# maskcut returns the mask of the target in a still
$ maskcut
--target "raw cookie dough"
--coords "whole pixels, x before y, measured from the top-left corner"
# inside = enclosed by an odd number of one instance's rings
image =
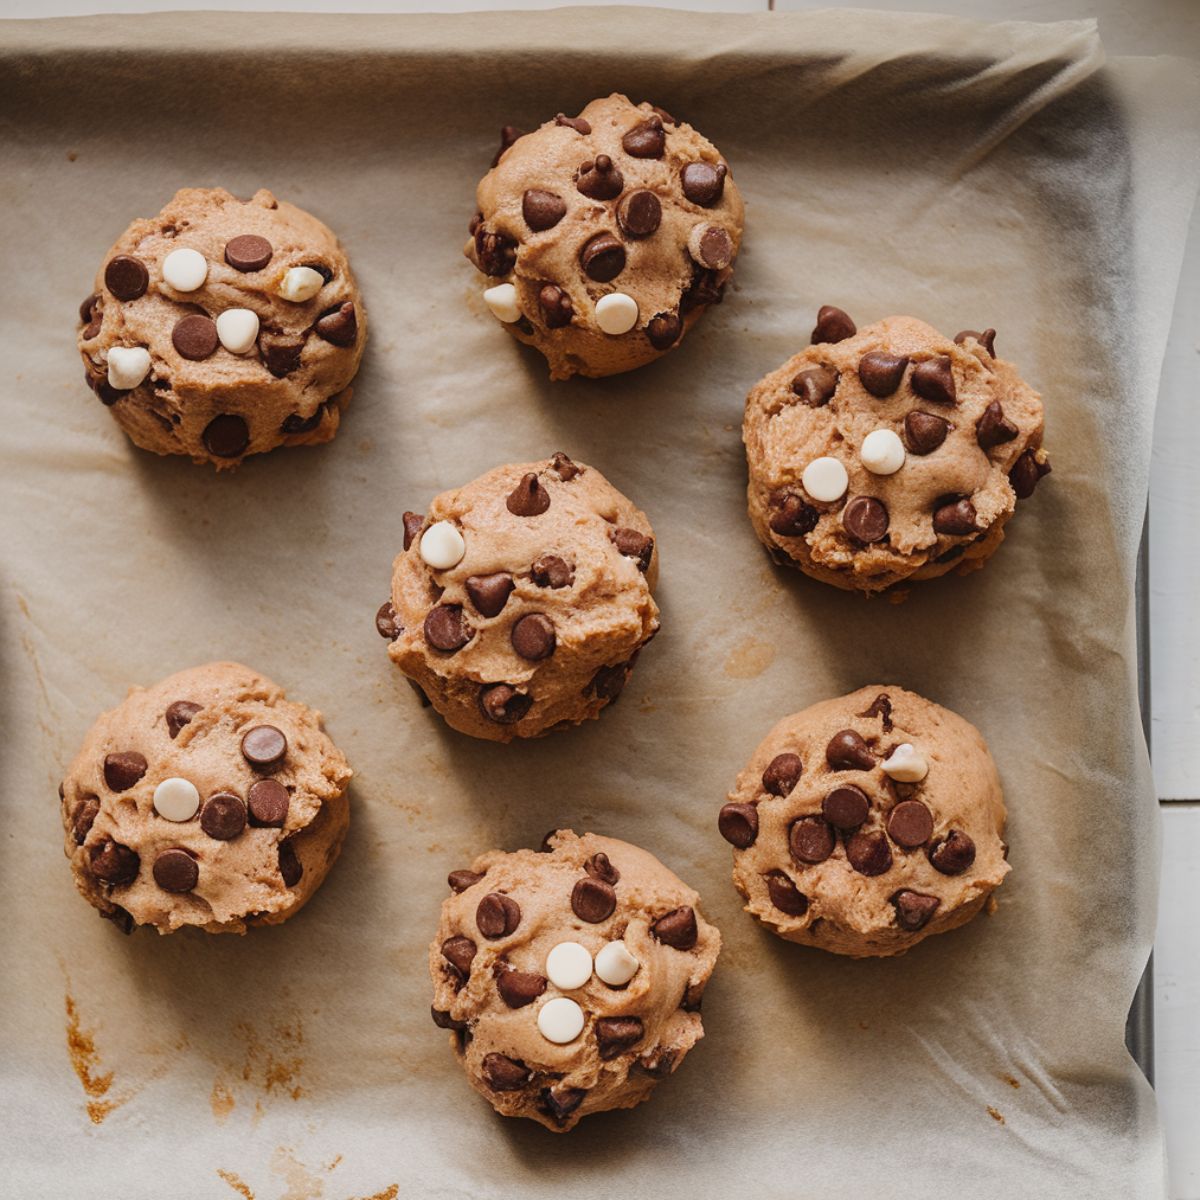
[[[746,909],[782,938],[852,957],[887,956],[902,953],[926,937],[955,928],[974,917],[1009,872],[1004,841],[1005,807],[996,768],[980,733],[962,717],[900,687],[876,685],[810,707],[779,722],[757,748],[720,813],[719,830],[734,847],[734,883],[746,900]]]
[[[1008,362],[993,356],[995,330],[961,333],[952,341],[913,317],[890,317],[859,332],[845,312],[828,306],[821,310],[811,346],[763,379],[747,397],[743,431],[749,466],[749,513],[757,533],[777,561],[841,588],[875,593],[898,583],[980,568],[999,546],[1017,500],[1027,498],[1050,466],[1042,446],[1042,401]]]
[[[352,773],[344,757],[323,731],[320,713],[286,698],[278,685],[239,663],[217,662],[179,672],[148,689],[134,688],[121,704],[97,719],[59,788],[66,847],[77,887],[86,900],[128,932],[135,925],[152,925],[165,934],[190,925],[212,933],[244,933],[249,926],[281,923],[300,909],[320,885],[340,851],[350,818],[346,788]]]
[[[263,190],[244,202],[222,189],[182,189],[154,219],[136,219],[109,252],[96,277],[95,290],[81,305],[78,340],[87,382],[136,445],[162,455],[180,454],[221,469],[236,467],[246,456],[278,447],[326,442],[335,436],[366,341],[366,316],[355,280],[337,238],[320,220]]]
[[[548,461],[503,466],[432,501],[425,516],[404,513],[404,551],[395,559],[390,600],[379,609],[375,627],[389,642],[389,655],[454,730],[499,742],[536,736],[592,718],[618,697],[640,651],[659,629],[658,609],[652,597],[659,557],[649,519],[599,473],[558,453]]]
[[[485,303],[516,339],[537,348],[547,358],[552,378],[611,375],[646,364],[676,346],[709,304],[720,302],[742,239],[744,207],[727,165],[714,146],[693,129],[647,102],[636,106],[621,94],[592,101],[577,118],[559,115],[528,135],[506,126],[497,160],[479,185],[465,253],[486,277]]]
[[[488,852],[448,877],[453,895],[443,903],[438,933],[430,948],[434,1023],[453,1032],[451,1041],[473,1087],[504,1116],[527,1116],[558,1132],[572,1128],[587,1113],[634,1106],[647,1099],[659,1080],[671,1074],[703,1033],[699,1004],[720,949],[720,934],[700,915],[698,895],[646,851],[612,838],[561,830],[549,835],[541,851]]]

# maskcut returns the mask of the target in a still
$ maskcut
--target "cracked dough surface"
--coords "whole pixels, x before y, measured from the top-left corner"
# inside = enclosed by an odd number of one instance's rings
[[[975,336],[959,344],[913,317],[894,315],[841,340],[812,345],[760,381],[747,396],[743,430],[749,468],[748,508],[755,530],[775,559],[840,588],[876,592],[909,579],[927,579],[953,571],[963,573],[982,566],[999,546],[1021,490],[1009,476],[1030,466],[1023,456],[1037,456],[1034,478],[1048,469],[1042,449],[1043,411],[1040,397],[1007,361],[993,357]],[[826,455],[842,462],[850,480],[842,498],[829,503],[813,499],[800,479],[807,464]],[[860,448],[867,435],[880,428],[895,432],[906,447],[904,463],[893,475],[874,474],[863,465]],[[842,516],[856,497],[871,497],[886,508],[886,535],[869,545],[849,535]],[[953,404],[935,403],[913,392],[913,373],[920,363],[947,357],[958,397]],[[864,356],[874,351],[906,359],[902,379],[890,394],[880,397],[869,393],[858,373]],[[916,409],[948,425],[940,445],[924,454],[915,453],[905,420]],[[975,510],[975,528],[966,533],[937,532],[933,526],[936,506],[963,497]],[[836,391],[815,406],[796,394],[792,383],[801,373],[823,368],[836,372]],[[984,449],[976,425],[992,402],[998,402],[1015,431],[1011,439]],[[793,505],[790,525],[783,506]]]
[[[88,383],[137,447],[159,454],[180,454],[221,469],[236,467],[246,456],[286,446],[327,442],[335,436],[365,344],[368,325],[361,297],[344,252],[332,230],[310,214],[261,190],[244,202],[222,189],[182,188],[155,218],[135,220],[109,251],[96,276],[94,293],[82,305],[78,341]],[[175,327],[186,316],[204,316],[213,322],[228,309],[248,309],[259,317],[259,334],[247,354],[235,354],[220,344],[198,361],[184,356],[174,342]],[[152,359],[148,376],[130,391],[113,391],[107,380],[108,357],[113,347],[146,347]],[[197,290],[176,291],[163,279],[163,260],[181,247],[197,250],[207,260],[207,279]],[[141,262],[147,275],[144,293],[132,299],[118,299],[106,281],[106,269],[116,256],[129,256]],[[298,303],[283,299],[277,290],[286,270],[307,264],[330,276],[313,298]],[[238,270],[225,259],[230,241],[250,234],[270,243],[270,258],[259,270]],[[316,330],[318,321],[350,303],[354,319],[338,321],[331,341]]]
[[[97,719],[65,775],[60,791],[66,850],[78,890],[88,902],[123,926],[148,924],[167,934],[191,925],[209,932],[244,933],[249,925],[278,924],[300,909],[317,889],[338,856],[350,820],[346,789],[352,773],[343,755],[323,731],[320,712],[286,699],[280,686],[239,663],[215,662],[176,673],[150,688],[133,688],[123,702]],[[200,813],[183,823],[165,819],[154,808],[155,787],[166,778],[184,778],[196,786],[202,808],[211,797],[222,792],[247,805],[251,787],[262,780],[276,780],[289,794],[282,826],[255,826],[252,812],[240,833],[222,840],[206,833]],[[156,883],[154,865],[161,852],[183,849],[198,865],[196,885],[184,893],[166,891]],[[286,737],[286,752],[278,764],[255,768],[242,753],[242,739],[247,730],[266,725],[278,730]],[[138,856],[131,881],[111,884],[98,877],[93,864],[113,841]],[[106,769],[106,759],[139,754],[146,766],[139,776],[138,765]]]
[[[515,286],[522,320],[505,324],[509,333],[546,356],[552,378],[611,375],[645,365],[677,345],[709,304],[719,302],[740,246],[745,208],[728,166],[715,147],[691,127],[647,103],[635,105],[620,93],[592,102],[566,124],[551,120],[512,143],[477,187],[477,212],[465,253],[487,277],[487,286],[508,282]],[[603,332],[596,320],[596,302],[615,291],[631,296],[639,309],[635,326],[617,336]],[[581,259],[585,245],[600,234],[611,235],[623,255],[623,266],[611,279],[591,279]],[[564,214],[549,228],[531,228],[524,199],[531,189],[558,199]],[[661,121],[662,152],[649,158],[625,150],[626,134],[649,121]],[[571,303],[570,323],[553,328],[539,296],[546,284],[565,292]],[[720,188],[688,187],[699,203],[685,195],[682,173],[691,163],[726,171]],[[649,208],[660,216],[654,231],[640,235],[628,231],[646,228],[646,215],[621,218],[622,206],[636,192],[650,192]],[[606,155],[615,167],[611,184],[590,187],[584,172],[583,185],[599,195],[580,192],[581,168],[596,161]],[[713,225],[728,237],[728,254],[720,233],[714,235],[722,252],[707,259],[698,249],[699,232]],[[651,335],[650,324],[660,314],[668,320]],[[540,225],[558,209],[552,204],[547,216],[534,219]]]
[[[466,886],[443,903],[438,932],[429,950],[436,1022],[453,1030],[450,1041],[471,1084],[501,1115],[530,1117],[553,1130],[569,1129],[588,1113],[633,1106],[647,1099],[659,1080],[670,1074],[703,1034],[699,1003],[721,947],[720,933],[700,913],[698,895],[648,852],[616,839],[561,830],[548,837],[545,851],[489,852],[476,859],[468,873],[454,872],[451,885]],[[497,964],[544,978],[548,953],[562,941],[580,942],[594,957],[609,941],[620,938],[641,966],[625,987],[609,987],[594,972],[583,986],[565,991],[549,983],[530,1003],[512,1008],[501,996],[496,979]],[[612,886],[616,906],[603,921],[584,921],[573,911],[572,890],[596,868],[595,855],[603,855],[620,876]],[[538,1030],[538,1010],[559,995],[575,999],[585,1014],[584,1030],[568,1044],[550,1043]],[[482,899],[495,892],[513,899],[520,917],[506,935],[490,939],[480,928],[477,915]],[[678,947],[660,940],[651,927],[661,918],[684,907],[695,919],[694,941],[677,937]],[[451,938],[467,939],[475,948],[463,973],[442,954]],[[602,1022],[633,1018],[642,1026],[616,1026],[629,1035],[601,1044]],[[495,1054],[515,1064],[497,1062]]]
[[[958,927],[975,916],[1009,871],[1003,837],[1006,812],[997,770],[979,730],[958,715],[911,692],[892,685],[872,685],[839,698],[821,702],[779,721],[754,752],[728,797],[730,804],[751,806],[756,814],[756,836],[748,846],[734,849],[734,883],[746,900],[745,909],[782,938],[852,957],[901,954],[926,937]],[[860,789],[870,804],[865,822],[854,831],[884,840],[890,862],[883,872],[869,876],[855,869],[848,858],[849,830],[833,830],[833,852],[818,864],[798,860],[790,849],[792,823],[805,817],[824,822],[824,800],[834,789],[849,785]],[[924,804],[932,818],[929,839],[917,846],[903,847],[888,832],[891,811],[904,800]],[[879,765],[894,745],[909,743],[928,761],[928,774],[918,784],[891,781]],[[835,769],[826,758],[829,741],[845,729],[858,733],[870,752],[870,768]],[[929,855],[954,830],[967,835],[974,844],[974,860],[966,869],[951,875],[935,868]],[[807,903],[787,905],[803,912],[785,912],[776,904],[769,887],[771,873],[783,873]],[[795,768],[765,774],[779,755],[796,755],[803,765],[792,789],[786,790]],[[895,896],[904,889],[926,898],[909,903],[909,929],[902,928]]]
[[[551,460],[498,467],[465,486],[434,497],[424,517],[406,514],[406,523],[423,532],[438,522],[448,522],[461,532],[466,550],[459,563],[445,570],[432,568],[420,555],[421,532],[405,535],[405,548],[394,562],[390,601],[391,626],[390,656],[453,728],[476,737],[502,741],[535,736],[594,717],[617,698],[640,651],[659,629],[658,608],[652,596],[658,573],[658,553],[649,519],[593,467],[556,455]],[[553,651],[534,661],[519,654],[514,639],[518,624],[531,617],[553,630]],[[549,506],[533,516],[511,512],[509,500],[531,476]],[[455,650],[438,649],[430,622],[446,618],[459,623],[465,643]],[[478,581],[498,577],[494,616],[480,610]],[[502,704],[507,693],[491,691],[498,684],[514,693]]]

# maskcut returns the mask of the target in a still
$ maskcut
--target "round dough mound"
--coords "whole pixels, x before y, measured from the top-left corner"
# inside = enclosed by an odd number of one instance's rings
[[[321,884],[340,851],[350,819],[346,788],[352,773],[343,755],[323,731],[320,713],[287,699],[278,685],[239,663],[217,662],[179,672],[148,689],[134,688],[122,703],[96,720],[59,789],[65,842],[77,888],[88,902],[129,932],[134,925],[152,925],[165,934],[190,925],[211,933],[245,933],[248,926],[279,924],[300,909]],[[176,810],[176,820],[159,815],[172,789],[198,798],[199,809],[192,815]]]
[[[110,250],[97,274],[94,293],[81,304],[78,340],[87,382],[136,445],[162,455],[179,454],[222,469],[237,467],[244,457],[278,447],[327,442],[335,436],[366,341],[366,313],[343,250],[333,232],[314,217],[262,189],[246,202],[221,189],[182,189],[154,219],[136,219]],[[201,254],[208,272],[195,290],[179,291],[165,280],[163,266],[168,256],[182,248]],[[150,366],[141,383],[119,390],[110,377],[114,349],[119,360],[132,348],[146,348]],[[289,269],[306,266],[326,280],[308,300],[287,300],[280,292]],[[241,310],[239,316],[218,320],[228,310]],[[192,283],[169,271],[185,287]]]
[[[1017,499],[1026,498],[1049,466],[1042,444],[1042,401],[1011,365],[990,353],[995,331],[963,332],[953,342],[916,318],[893,316],[857,332],[845,313],[823,308],[812,345],[758,383],[747,398],[743,432],[749,464],[749,513],[757,533],[777,561],[837,587],[872,593],[909,579],[918,580],[980,568],[999,545]],[[849,482],[840,497],[816,499],[801,482],[807,465],[826,456],[838,460]],[[869,471],[861,458],[865,438],[879,429],[902,463],[891,475]]]
[[[641,649],[659,630],[658,608],[652,597],[659,557],[649,519],[592,467],[574,463],[560,452],[549,461],[501,466],[465,486],[435,497],[426,516],[404,513],[404,551],[395,559],[390,598],[375,619],[380,634],[390,640],[390,656],[452,728],[474,736],[499,741],[538,736],[595,717],[619,695]],[[444,521],[459,531],[466,545],[460,561],[445,570],[433,567],[421,556],[424,532]]]
[[[734,845],[734,883],[746,900],[746,909],[782,938],[852,957],[889,956],[904,952],[924,938],[963,925],[978,912],[1009,871],[1003,834],[1006,814],[997,770],[980,732],[958,715],[900,687],[876,685],[815,705],[779,721],[755,751],[719,816],[721,834]],[[915,756],[895,747],[909,745],[929,770],[918,782],[894,780],[882,765],[889,760],[891,773],[906,774],[898,764]]]
[[[621,94],[591,102],[577,118],[558,117],[526,135],[506,126],[498,159],[477,188],[477,207],[465,253],[488,278],[488,286],[511,285],[508,310],[496,312],[514,338],[536,348],[547,358],[552,378],[611,375],[645,365],[676,345],[709,305],[720,301],[741,241],[745,211],[737,187],[716,148],[692,128],[646,102],[636,106]],[[606,333],[598,319],[598,302],[616,292],[634,300],[637,313],[623,300],[628,315],[617,325],[605,315]]]
[[[541,851],[489,852],[476,859],[470,871],[453,871],[448,882],[455,893],[443,903],[438,933],[430,948],[434,1022],[454,1033],[451,1040],[470,1082],[502,1115],[531,1117],[555,1132],[570,1129],[587,1113],[635,1106],[648,1098],[658,1081],[672,1073],[703,1033],[699,1003],[721,947],[720,933],[700,915],[698,895],[650,854],[621,840],[562,830],[549,835]],[[610,943],[620,939],[639,966],[627,983],[611,986],[601,980],[604,959],[588,975],[586,954],[582,973],[557,985],[548,979],[547,955],[562,942],[579,943],[593,959]],[[542,1009],[565,998],[578,1006],[582,1029],[566,1043],[550,1041],[541,1031]]]

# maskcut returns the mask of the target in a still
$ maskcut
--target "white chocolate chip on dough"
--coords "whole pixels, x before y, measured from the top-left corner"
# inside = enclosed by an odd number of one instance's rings
[[[109,350],[107,358],[107,376],[109,385],[118,390],[127,391],[137,387],[149,373],[151,362],[149,351],[144,347],[126,347],[114,346]]]
[[[861,460],[866,469],[877,475],[892,475],[904,465],[906,454],[902,440],[893,430],[881,428],[872,431],[863,440],[860,452]]]
[[[554,997],[546,1002],[538,1012],[537,1025],[543,1037],[556,1044],[565,1044],[571,1042],[582,1032],[585,1021],[583,1011],[575,1001],[567,997]]]
[[[831,456],[824,456],[813,460],[805,467],[802,476],[802,482],[805,489],[812,498],[820,502],[834,502],[844,495],[848,486],[848,474],[845,467],[839,459]]]
[[[295,303],[305,302],[315,296],[324,285],[325,279],[317,270],[306,266],[297,266],[288,269],[279,284],[278,293],[284,300]]]
[[[486,289],[483,294],[484,300],[495,317],[502,322],[508,324],[517,322],[522,316],[515,286],[510,283],[502,283]]]
[[[638,305],[632,297],[624,293],[616,292],[604,296],[597,302],[595,310],[597,323],[605,334],[616,336],[629,332],[636,325],[639,315]]]
[[[550,983],[562,990],[573,990],[584,986],[591,977],[593,968],[591,953],[582,944],[573,941],[566,941],[554,946],[546,957],[546,975]]]
[[[202,254],[192,248],[180,248],[168,253],[162,264],[162,274],[165,283],[178,292],[190,293],[200,288],[206,281],[208,270],[208,263]]]
[[[197,787],[188,780],[181,777],[170,777],[163,780],[156,786],[153,796],[153,805],[156,812],[165,819],[174,822],[186,822],[194,817],[200,806],[200,797]]]
[[[452,568],[462,560],[466,551],[465,541],[459,530],[449,521],[438,521],[425,531],[419,543],[419,555],[428,565],[436,570],[444,570]]]
[[[918,782],[924,779],[928,773],[929,767],[925,758],[909,743],[901,743],[881,765],[883,771],[892,779],[901,782]]]
[[[619,987],[628,983],[640,968],[640,962],[628,950],[623,940],[616,940],[610,942],[600,950],[595,959],[595,973],[605,983],[614,987]]]
[[[251,310],[243,308],[235,308],[224,311],[217,316],[215,324],[221,345],[229,352],[238,355],[246,355],[254,346],[259,332],[260,322],[257,314]]]

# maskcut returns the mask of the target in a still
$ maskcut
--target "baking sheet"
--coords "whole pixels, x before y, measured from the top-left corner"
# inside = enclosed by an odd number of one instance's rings
[[[6,24],[0,31],[5,344],[3,464],[5,797],[0,884],[5,952],[2,1105],[6,1183],[19,1197],[557,1197],[622,1190],[652,1197],[1162,1196],[1165,1191],[1154,1097],[1122,1047],[1122,1021],[1153,935],[1158,821],[1136,707],[1132,584],[1157,379],[1197,165],[1196,79],[1170,59],[1108,63],[1089,24],[982,26],[942,18],[830,13],[722,17],[611,9],[439,18],[184,16]],[[986,324],[1046,398],[1054,475],[1023,510],[998,558],[978,576],[920,587],[901,607],[845,596],[771,567],[744,519],[740,410],[747,386],[805,343],[816,306],[830,301],[864,322],[910,311],[949,331]],[[699,889],[727,944],[705,1002],[706,1039],[647,1107],[588,1120],[567,1138],[496,1117],[471,1094],[429,1016],[424,954],[449,870],[485,847],[532,844],[558,823],[640,841]],[[331,447],[275,453],[228,478],[134,451],[81,385],[73,313],[115,233],[187,183],[272,189],[328,219],[347,244],[372,314],[372,339],[344,429]],[[77,901],[60,851],[55,783],[92,719],[133,684],[220,656],[246,660],[319,709],[358,772],[346,853],[315,901],[289,925],[241,939],[121,937]],[[371,627],[401,535],[399,513],[493,465],[561,450],[599,467],[651,515],[661,548],[663,628],[617,708],[589,727],[527,746],[480,745],[449,732],[414,702]],[[901,682],[965,714],[989,737],[1008,795],[1013,866],[996,914],[892,962],[848,962],[778,942],[741,914],[714,814],[739,766],[778,715],[876,680]],[[540,362],[493,327],[459,245],[500,123],[524,126],[618,88],[692,119],[728,156],[749,210],[736,288],[673,356],[632,376],[551,386]]]

